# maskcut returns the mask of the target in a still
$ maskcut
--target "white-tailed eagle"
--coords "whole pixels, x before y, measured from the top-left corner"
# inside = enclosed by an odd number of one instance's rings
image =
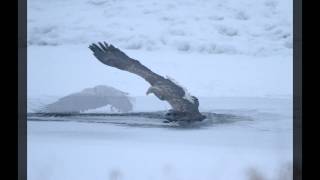
[[[106,65],[136,74],[146,80],[151,86],[147,91],[147,94],[152,93],[161,100],[167,101],[173,108],[166,114],[165,118],[170,121],[200,121],[206,118],[200,113],[198,108],[199,106],[199,102],[197,98],[188,94],[182,87],[169,78],[165,78],[153,72],[138,61],[129,57],[123,52],[117,48],[110,44],[98,42],[97,44],[93,44],[88,47],[93,51],[94,56],[101,62]]]

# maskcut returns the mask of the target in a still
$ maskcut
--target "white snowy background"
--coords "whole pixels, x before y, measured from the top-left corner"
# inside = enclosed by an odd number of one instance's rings
[[[113,44],[157,73],[172,77],[185,87],[192,94],[200,98],[200,111],[220,112],[246,115],[252,117],[255,121],[216,125],[211,128],[178,130],[174,129],[121,127],[105,124],[93,124],[69,122],[28,122],[28,179],[34,180],[87,179],[108,180],[123,179],[132,180],[171,179],[188,180],[201,179],[230,180],[253,179],[260,174],[266,179],[285,179],[284,174],[289,173],[292,160],[292,12],[292,0],[286,0],[125,0],[28,0],[28,112],[32,112],[41,106],[54,101],[58,98],[86,88],[104,84],[128,93],[134,100],[134,111],[148,111],[167,110],[170,106],[152,96],[145,97],[145,93],[149,86],[143,79],[132,74],[108,67],[96,60],[88,48],[89,44],[99,41],[105,41]]]

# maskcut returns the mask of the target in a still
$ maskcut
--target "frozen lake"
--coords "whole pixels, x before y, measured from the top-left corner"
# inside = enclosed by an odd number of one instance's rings
[[[250,179],[260,174],[268,179],[276,179],[285,173],[289,173],[292,160],[292,112],[290,99],[261,99],[254,101],[251,97],[251,101],[242,99],[243,107],[239,106],[240,99],[234,100],[234,109],[224,108],[211,110],[219,115],[214,122],[192,127],[182,128],[169,124],[162,123],[160,119],[137,117],[110,117],[106,116],[52,117],[39,118],[35,121],[28,120],[28,179],[38,180],[49,179],[78,179],[95,179],[99,180],[114,179],[135,179],[139,180],[150,179]],[[255,104],[257,108],[249,108]],[[45,120],[57,120],[55,121],[43,121]]]

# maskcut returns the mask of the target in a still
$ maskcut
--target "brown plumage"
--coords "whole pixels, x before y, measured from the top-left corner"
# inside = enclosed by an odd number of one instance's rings
[[[192,100],[186,98],[186,93],[184,89],[180,86],[171,80],[163,77],[153,72],[138,61],[127,56],[127,55],[117,48],[104,42],[104,43],[99,42],[98,44],[93,44],[88,47],[93,51],[95,57],[101,62],[106,65],[113,67],[136,74],[146,80],[152,86],[148,89],[147,94],[152,93],[161,100],[167,101],[171,105],[173,109],[168,112],[165,118],[172,121],[186,120],[184,121],[193,121],[202,120],[206,117],[201,114],[198,109],[199,105],[199,102],[197,98],[191,95]]]

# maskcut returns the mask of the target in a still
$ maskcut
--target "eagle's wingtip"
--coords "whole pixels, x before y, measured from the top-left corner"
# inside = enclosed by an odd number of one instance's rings
[[[105,51],[108,50],[113,50],[117,49],[116,47],[109,43],[109,44],[105,41],[100,41],[96,43],[91,43],[88,48],[92,50],[93,51],[99,49],[101,49]]]

